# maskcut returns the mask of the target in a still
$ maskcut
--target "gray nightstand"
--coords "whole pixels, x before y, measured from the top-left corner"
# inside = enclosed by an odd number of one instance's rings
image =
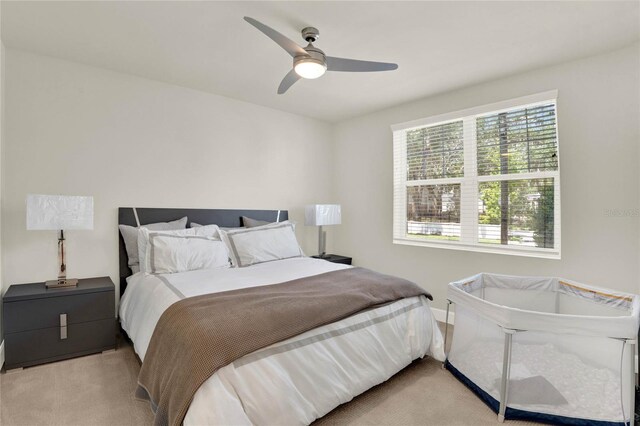
[[[115,286],[109,277],[80,279],[77,287],[57,288],[46,288],[44,283],[23,284],[10,286],[3,298],[3,315],[5,350],[5,366],[7,370],[39,364],[114,349],[116,344],[115,300]]]

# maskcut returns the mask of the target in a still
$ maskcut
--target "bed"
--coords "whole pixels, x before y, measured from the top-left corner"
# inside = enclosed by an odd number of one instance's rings
[[[444,360],[443,339],[425,296],[404,298],[359,312],[338,321],[323,325],[249,353],[220,368],[200,386],[191,401],[183,421],[184,425],[223,424],[308,424],[368,389],[386,380],[416,359],[426,356]],[[223,293],[241,289],[257,289],[306,277],[318,277],[352,267],[306,257],[294,257],[237,268],[195,270],[169,274],[132,274],[127,263],[127,253],[121,236],[120,246],[121,293],[120,314],[121,326],[131,340],[135,351],[144,364],[154,331],[164,312],[179,301],[196,299],[212,293]],[[188,217],[188,223],[213,224],[230,228],[241,227],[243,216],[270,222],[287,221],[288,211],[269,210],[149,209],[119,208],[119,224],[132,225],[171,221],[184,216]]]

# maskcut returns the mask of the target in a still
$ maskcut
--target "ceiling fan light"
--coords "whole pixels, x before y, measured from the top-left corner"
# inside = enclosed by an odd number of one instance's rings
[[[315,60],[303,60],[296,63],[294,67],[295,72],[301,77],[307,79],[315,79],[323,75],[327,69],[326,64],[319,62]]]

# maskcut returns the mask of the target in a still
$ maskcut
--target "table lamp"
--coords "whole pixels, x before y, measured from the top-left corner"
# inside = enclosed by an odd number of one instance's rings
[[[317,204],[313,205],[307,205],[305,208],[305,225],[319,227],[319,243],[318,241],[319,252],[318,256],[322,258],[326,253],[326,233],[322,227],[326,225],[334,225],[341,224],[341,206],[334,204]]]
[[[65,261],[64,230],[93,230],[93,197],[89,196],[36,195],[29,194],[26,200],[27,230],[54,230],[59,231],[58,246],[58,260],[59,266],[58,279],[46,281],[46,288],[77,287],[78,279],[66,279],[67,266]]]

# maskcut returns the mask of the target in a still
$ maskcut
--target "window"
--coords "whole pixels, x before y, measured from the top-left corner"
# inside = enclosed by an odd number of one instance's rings
[[[554,258],[560,258],[560,189],[556,105],[557,92],[553,91],[392,126],[394,150],[394,243]]]

